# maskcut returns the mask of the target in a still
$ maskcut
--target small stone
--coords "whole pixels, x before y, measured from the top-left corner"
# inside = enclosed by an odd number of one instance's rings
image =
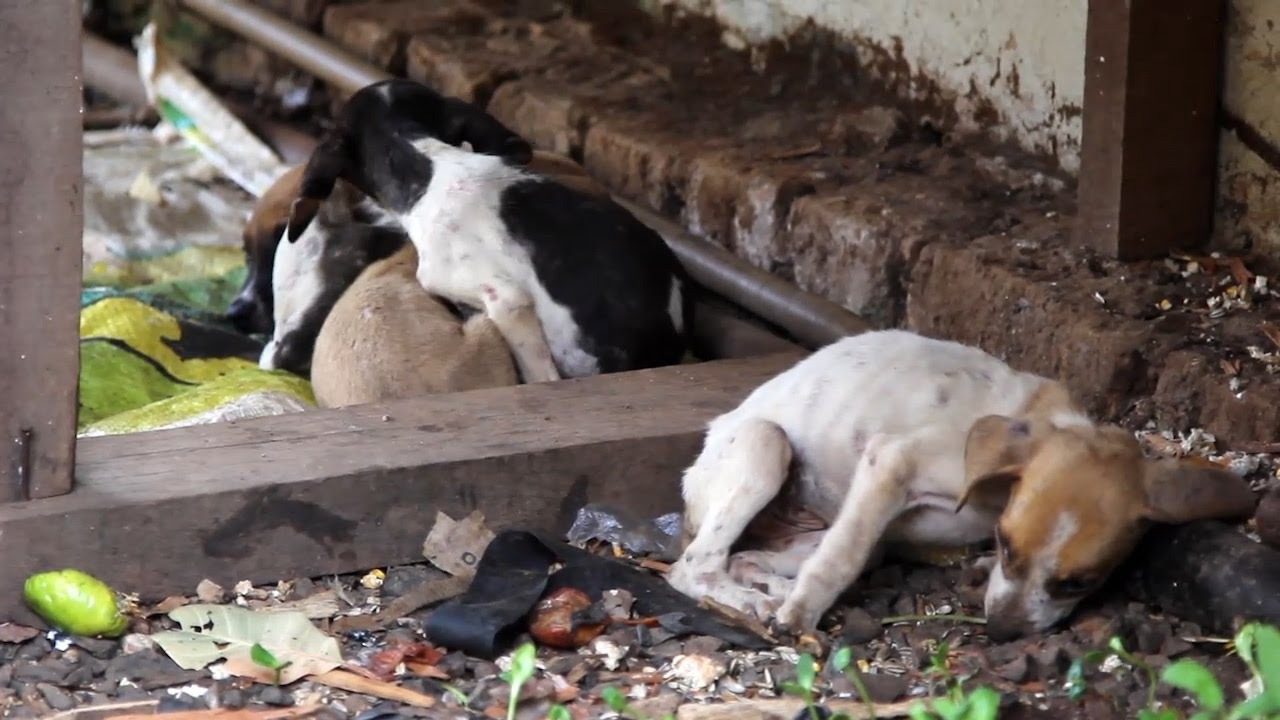
[[[316,585],[310,578],[298,578],[293,581],[292,597],[297,598],[305,598],[315,594],[317,590]]]
[[[1020,654],[1017,658],[1005,664],[998,667],[993,671],[1000,677],[1015,683],[1020,683],[1027,678],[1029,674],[1029,670],[1027,658],[1025,654]]]
[[[683,644],[677,639],[671,639],[648,648],[646,652],[652,657],[659,659],[668,659],[673,658],[683,653]]]
[[[681,688],[696,691],[706,689],[723,675],[727,669],[726,664],[718,658],[702,655],[682,655],[676,657],[666,675],[666,679]]]
[[[1020,657],[1025,658],[1026,654],[1025,650],[1021,642],[1015,642],[993,646],[986,651],[986,656],[992,665],[1003,665],[1012,662]]]
[[[1036,665],[1038,670],[1037,677],[1043,679],[1057,677],[1063,673],[1069,668],[1071,661],[1069,656],[1059,644],[1051,640],[1035,655]]]
[[[22,645],[14,657],[14,661],[29,660],[38,660],[46,655],[52,650],[52,646],[49,642],[46,637],[43,636],[33,639]]]
[[[630,702],[631,716],[645,718],[661,718],[674,716],[682,701],[681,695],[673,694],[665,694],[660,696]]]
[[[221,586],[206,578],[202,580],[197,584],[196,591],[196,595],[199,600],[204,603],[219,604],[223,602],[225,598],[225,591]]]
[[[1144,654],[1152,654],[1159,653],[1163,645],[1172,635],[1172,630],[1167,622],[1152,620],[1146,620],[1138,625],[1135,632],[1137,649]]]
[[[59,663],[35,664],[26,663],[15,666],[13,673],[13,681],[61,684],[73,668]]]
[[[1179,637],[1171,635],[1164,640],[1158,652],[1162,655],[1172,658],[1186,653],[1192,650],[1194,646],[1188,642]]]
[[[76,702],[74,698],[70,694],[55,686],[45,683],[39,683],[36,687],[45,701],[53,710],[62,711],[68,710],[75,706]]]
[[[726,645],[724,641],[714,637],[708,636],[696,636],[686,641],[684,645],[684,653],[694,655],[711,655],[722,649]]]
[[[221,707],[229,709],[239,709],[244,707],[247,701],[245,694],[242,690],[233,688],[222,691],[219,695],[219,700]]]
[[[603,608],[610,618],[617,620],[624,620],[630,618],[635,597],[628,591],[620,589],[604,591],[602,598],[602,604]]]
[[[883,632],[882,624],[866,610],[860,607],[852,607],[845,613],[841,641],[844,645],[861,645],[880,637]]]
[[[74,644],[83,649],[95,657],[102,659],[109,659],[116,653],[120,646],[119,642],[113,639],[104,639],[75,636],[73,639]]]
[[[904,696],[909,688],[909,678],[885,674],[863,674],[862,678],[872,701],[879,703],[885,703],[892,702]]]
[[[151,636],[138,633],[135,633],[124,636],[121,641],[120,646],[122,654],[132,654],[149,650],[154,650],[155,643]]]
[[[912,615],[916,613],[916,600],[915,596],[909,593],[902,593],[892,606],[892,610],[895,615]]]
[[[145,690],[149,690],[189,683],[201,677],[199,671],[186,671],[179,667],[168,657],[159,654],[153,649],[130,654],[122,654],[110,661],[105,673],[106,678],[117,682],[127,679]]]
[[[1276,548],[1280,548],[1280,486],[1276,486],[1266,493],[1255,511],[1255,522],[1259,538],[1266,544]]]
[[[280,707],[285,707],[292,706],[294,702],[291,694],[282,688],[277,686],[265,686],[258,692],[257,699],[264,704]]]
[[[97,674],[94,667],[87,665],[81,665],[66,676],[62,683],[66,687],[72,688],[87,687],[95,678]]]
[[[398,597],[428,581],[443,576],[440,571],[429,568],[424,565],[408,565],[391,568],[382,583],[381,590],[384,597],[389,599]]]

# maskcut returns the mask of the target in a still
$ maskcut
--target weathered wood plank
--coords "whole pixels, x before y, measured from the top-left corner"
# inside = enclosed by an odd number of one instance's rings
[[[644,516],[679,509],[678,474],[695,456],[706,421],[738,404],[750,391],[797,360],[802,354],[789,353],[450,395],[167,431],[81,440],[76,492],[61,497],[0,506],[0,536],[6,562],[0,564],[0,618],[20,616],[20,585],[31,572],[63,566],[92,570],[119,589],[153,597],[190,590],[205,576],[223,584],[345,572],[420,559],[420,546],[438,509],[459,517],[480,508],[495,529],[518,527],[565,530],[577,508],[588,502],[617,502]]]
[[[0,503],[32,497],[47,497],[69,492],[72,488],[79,352],[78,321],[82,234],[81,159],[80,3],[40,0],[12,0],[0,4],[0,94],[5,108],[0,114],[0,447]]]
[[[1218,133],[1216,122],[1221,83],[1225,4],[1222,0],[1089,0],[1086,40],[1086,68],[1081,167],[1079,178],[1077,240],[1120,260],[1160,257],[1174,249],[1200,246],[1208,240],[1212,227]]]

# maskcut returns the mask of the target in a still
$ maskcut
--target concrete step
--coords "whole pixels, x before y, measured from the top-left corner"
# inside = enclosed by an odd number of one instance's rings
[[[556,11],[555,3],[446,0],[426,4],[410,0],[332,5],[323,24],[329,37],[383,66],[480,104],[540,147],[572,155],[612,189],[680,220],[692,231],[883,326],[904,326],[981,346],[1023,369],[1064,379],[1095,414],[1139,425],[1151,419],[1170,429],[1206,428],[1226,444],[1280,440],[1280,376],[1249,354],[1249,345],[1276,352],[1261,332],[1263,322],[1280,323],[1280,305],[1260,296],[1252,307],[1210,319],[1206,301],[1226,271],[1184,278],[1161,262],[1118,265],[1070,248],[1074,191],[1069,180],[1041,172],[1036,161],[1009,150],[952,143],[921,113],[892,105],[844,56],[793,49],[771,55],[730,50],[720,43],[713,27],[669,19],[675,32],[660,32],[659,23],[619,2],[596,12],[617,13],[594,24]]]

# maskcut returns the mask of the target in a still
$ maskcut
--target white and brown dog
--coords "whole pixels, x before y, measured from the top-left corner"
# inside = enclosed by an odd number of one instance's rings
[[[672,586],[693,597],[705,596],[797,631],[810,630],[887,544],[967,545],[995,537],[998,550],[985,595],[988,634],[1002,640],[1045,629],[1064,618],[1126,558],[1150,523],[1247,516],[1256,500],[1246,484],[1231,472],[1171,459],[1147,460],[1131,432],[1094,423],[1072,401],[1061,383],[1018,371],[979,349],[901,331],[880,331],[847,338],[818,351],[757,389],[738,407],[711,422],[703,450],[683,478],[687,546],[668,576]]]
[[[481,109],[405,79],[373,83],[354,94],[341,111],[335,129],[318,145],[305,170],[299,199],[293,206],[286,234],[291,242],[302,236],[340,179],[374,198],[404,226],[419,255],[418,280],[427,291],[461,305],[482,308],[508,342],[525,382],[537,382],[680,363],[686,351],[686,327],[692,311],[682,267],[660,236],[609,199],[550,181],[524,167],[533,155],[531,146]]]

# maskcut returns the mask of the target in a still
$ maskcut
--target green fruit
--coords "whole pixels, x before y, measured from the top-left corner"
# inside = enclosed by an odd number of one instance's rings
[[[113,637],[121,635],[128,626],[128,620],[119,612],[115,591],[98,579],[74,568],[35,574],[27,579],[24,586],[24,598],[34,611],[53,627],[75,635]]]

